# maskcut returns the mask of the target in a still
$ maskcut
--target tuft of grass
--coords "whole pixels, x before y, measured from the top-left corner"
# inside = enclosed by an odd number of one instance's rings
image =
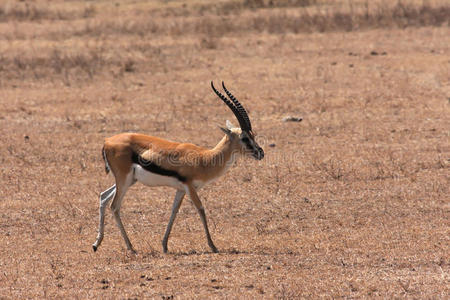
[[[96,74],[101,71],[104,66],[110,62],[105,59],[99,49],[91,49],[85,52],[64,52],[56,48],[51,52],[33,55],[27,55],[20,52],[12,57],[8,58],[4,56],[1,59],[3,63],[2,72],[9,78],[25,78],[31,75],[37,79],[64,75],[62,76],[66,79],[72,75],[91,78]]]
[[[349,31],[373,28],[400,28],[426,26],[448,26],[450,11],[450,5],[446,5],[438,7],[432,7],[425,2],[421,5],[409,4],[405,4],[398,2],[394,7],[382,7],[381,5],[369,11],[363,12],[359,12],[355,10],[344,11],[334,10],[326,10],[313,14],[304,9],[299,16],[295,15],[289,15],[283,12],[277,14],[263,15],[259,15],[253,19],[253,24],[249,26],[258,31],[265,31],[271,33],[288,33],[345,31]]]
[[[316,0],[279,0],[275,1],[271,0],[245,0],[243,1],[234,1],[226,2],[224,5],[232,6],[236,9],[250,9],[269,8],[292,7],[303,7],[307,6],[316,5],[318,1]]]
[[[199,44],[201,48],[206,49],[218,49],[219,39],[211,35],[205,35],[205,36],[201,38]]]
[[[0,5],[0,22],[21,21],[31,21],[54,20],[71,20],[83,18],[92,18],[96,13],[96,8],[92,5],[88,5],[83,8],[75,10],[59,9],[52,8],[46,4],[25,2],[12,2],[10,1]]]

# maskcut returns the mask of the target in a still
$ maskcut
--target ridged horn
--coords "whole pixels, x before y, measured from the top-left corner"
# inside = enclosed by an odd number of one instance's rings
[[[211,81],[211,86],[213,90],[220,99],[231,109],[239,123],[240,126],[243,131],[249,131],[250,129],[247,122],[241,114],[238,108],[235,106],[234,101],[231,101],[218,91],[214,86],[213,81]]]
[[[223,80],[222,82],[222,86],[224,90],[230,99],[232,100],[243,119],[246,121],[248,129],[249,132],[251,129],[251,123],[246,110],[245,109],[241,104],[228,90],[225,86]]]

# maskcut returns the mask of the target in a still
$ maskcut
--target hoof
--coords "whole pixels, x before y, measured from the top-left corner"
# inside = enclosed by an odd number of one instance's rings
[[[96,252],[97,250],[97,246],[93,245],[92,248],[93,246],[93,251]]]

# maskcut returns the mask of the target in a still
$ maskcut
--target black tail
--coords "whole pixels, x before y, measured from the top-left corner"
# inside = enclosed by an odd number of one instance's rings
[[[110,171],[110,167],[108,163],[104,147],[102,149],[102,155],[105,165],[105,171],[107,175]]]

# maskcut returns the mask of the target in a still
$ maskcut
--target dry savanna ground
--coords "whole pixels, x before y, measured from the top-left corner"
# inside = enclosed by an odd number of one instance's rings
[[[266,298],[367,297],[448,298],[450,291],[450,182],[450,8],[448,1],[318,0],[176,1],[102,0],[86,1],[5,0],[0,2],[0,299],[48,298]],[[101,152],[103,138],[128,130],[211,147],[223,136],[217,126],[235,118],[210,90],[209,80],[224,81],[247,108],[267,157],[261,161],[241,158],[226,176],[201,190],[212,236],[221,253],[210,253],[197,212],[189,200],[185,200],[174,225],[167,255],[162,253],[161,241],[170,213],[174,191],[168,188],[146,188],[138,183],[127,193],[122,210],[122,219],[138,254],[129,254],[108,209],[104,242],[95,254],[91,247],[97,234],[98,194],[113,183],[112,175],[105,176]],[[303,122],[282,122],[285,116],[302,116]]]

